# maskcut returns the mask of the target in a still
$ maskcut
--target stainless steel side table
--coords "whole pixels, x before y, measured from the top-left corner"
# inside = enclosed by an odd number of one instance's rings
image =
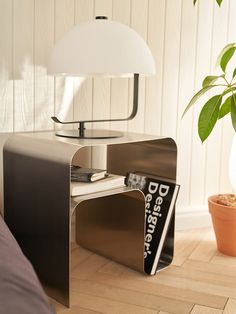
[[[123,138],[101,140],[97,139],[69,139],[55,136],[53,132],[37,132],[11,135],[4,146],[4,218],[23,251],[33,265],[41,281],[45,286],[49,295],[66,306],[70,306],[70,254],[71,220],[73,213],[76,213],[76,237],[78,244],[93,251],[141,272],[144,272],[145,200],[142,192],[125,187],[113,189],[98,193],[89,194],[79,197],[70,197],[70,166],[73,161],[85,162],[84,156],[91,149],[102,145],[106,147],[107,155],[107,172],[125,176],[127,172],[138,171],[150,173],[176,180],[176,164],[177,150],[175,142],[170,138],[150,136],[142,134],[126,133]],[[158,270],[168,266],[173,258],[174,238],[174,215],[173,215],[158,266]]]

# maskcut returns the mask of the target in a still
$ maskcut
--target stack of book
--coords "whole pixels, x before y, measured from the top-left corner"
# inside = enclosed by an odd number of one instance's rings
[[[145,223],[144,254],[144,269],[147,274],[153,275],[156,273],[158,265],[163,248],[164,243],[171,220],[179,189],[179,185],[169,179],[155,176],[145,173],[136,172],[132,173],[128,173],[125,181],[127,186],[132,188],[139,189],[145,194]]]
[[[106,170],[97,169],[91,168],[87,168],[76,166],[71,166],[71,196],[75,196],[82,195],[99,192],[106,190],[115,188],[125,186],[124,181],[126,177],[112,174],[108,174]]]
[[[86,168],[78,166],[72,165],[71,168],[71,179],[72,181],[85,182],[92,182],[103,179],[104,178],[107,176],[107,171],[105,170],[90,168]]]

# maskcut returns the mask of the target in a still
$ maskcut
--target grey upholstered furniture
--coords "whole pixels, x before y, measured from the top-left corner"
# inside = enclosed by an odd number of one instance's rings
[[[49,304],[48,300],[30,263],[23,254],[20,248],[0,215],[0,313],[15,314],[40,314],[55,313],[53,309]]]

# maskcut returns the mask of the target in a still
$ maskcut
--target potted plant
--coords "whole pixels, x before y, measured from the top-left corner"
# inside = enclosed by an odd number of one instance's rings
[[[221,69],[220,75],[210,75],[205,77],[202,83],[202,87],[192,98],[188,104],[183,114],[184,115],[198,100],[198,99],[208,91],[215,92],[214,96],[211,95],[209,99],[204,104],[200,112],[198,122],[198,133],[201,140],[203,142],[207,139],[217,122],[227,115],[230,115],[233,128],[236,132],[236,67],[233,71],[229,71],[227,67],[229,62],[235,53],[236,49],[236,43],[231,43],[223,48],[217,60],[217,63]],[[226,255],[236,256],[236,194],[219,194],[208,197],[209,210],[211,214],[214,229],[216,237],[218,250]],[[234,191],[236,191],[236,136],[234,136],[229,163],[231,168],[231,182],[233,185]],[[216,0],[219,6],[220,6],[223,0]],[[193,0],[194,6],[198,0]]]
[[[236,256],[236,198],[236,194],[220,194],[216,195],[208,197],[208,204],[211,215],[217,243],[218,250],[224,254],[232,256]]]

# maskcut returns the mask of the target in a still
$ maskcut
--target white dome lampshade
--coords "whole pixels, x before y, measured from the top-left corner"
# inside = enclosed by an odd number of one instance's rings
[[[129,27],[115,21],[110,21],[105,17],[101,16],[92,21],[83,23],[76,26],[70,31],[60,40],[55,45],[51,53],[48,66],[48,73],[55,75],[78,76],[89,76],[134,77],[134,107],[130,117],[123,119],[101,120],[96,120],[96,122],[128,120],[134,118],[137,112],[138,92],[138,79],[139,75],[155,75],[155,63],[151,52],[147,44],[139,34]],[[74,135],[69,137],[94,137],[94,134],[86,135],[82,129],[84,129],[84,122],[95,122],[95,120],[66,122],[62,122],[55,117],[52,117],[55,122],[60,123],[80,123],[79,130],[81,134],[76,136],[77,131],[73,131]],[[68,135],[62,135],[63,131],[59,131],[56,135],[68,137]],[[95,136],[102,138],[114,136],[102,136]],[[122,135],[118,134],[113,137]]]

